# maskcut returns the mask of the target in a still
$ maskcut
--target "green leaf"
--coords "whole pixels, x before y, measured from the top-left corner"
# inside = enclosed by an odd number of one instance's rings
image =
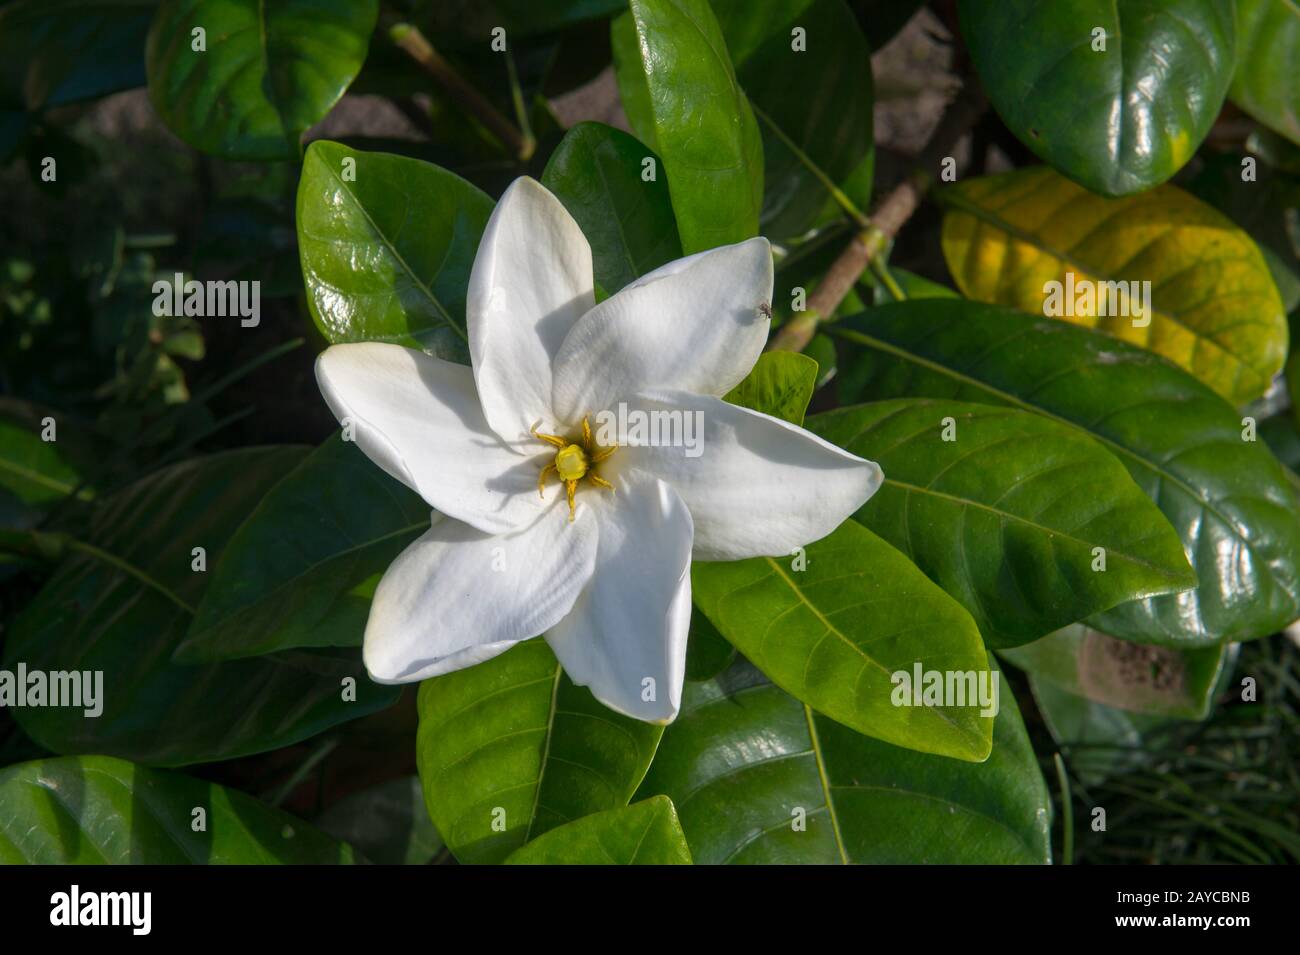
[[[696,562],[692,566],[693,600],[720,632],[776,684],[825,715],[860,732],[907,748],[979,762],[989,755],[993,720],[968,706],[894,706],[891,699],[896,671],[911,673],[916,662],[928,670],[985,671],[988,667],[979,632],[969,614],[930,580],[901,553],[856,522],[849,521],[792,559],[761,558],[725,563]]]
[[[231,534],[273,484],[303,459],[302,448],[264,448],[233,451],[187,461],[150,475],[100,503],[81,543],[72,543],[50,579],[15,620],[4,647],[4,667],[12,672],[21,661],[28,672],[77,671],[102,672],[101,714],[87,719],[84,706],[14,706],[11,714],[34,740],[56,753],[104,753],[156,765],[177,765],[226,759],[283,747],[393,703],[399,689],[370,683],[356,655],[292,652],[248,660],[200,666],[181,666],[170,663]],[[194,571],[195,547],[205,548],[209,572]],[[343,700],[344,680],[356,681],[356,701]],[[160,731],[156,715],[166,714],[166,732]]]
[[[882,486],[854,517],[901,550],[973,615],[987,646],[998,648],[1026,643],[1077,620],[1129,600],[1186,590],[1197,582],[1176,534],[1158,509],[1103,446],[1072,428],[1018,409],[931,399],[903,399],[845,408],[813,417],[807,425],[827,440],[879,464],[885,475]]]
[[[201,662],[256,656],[292,647],[361,646],[375,583],[400,552],[430,525],[429,509],[419,496],[374,466],[356,446],[336,435],[317,448],[272,488],[238,529],[224,550],[185,639],[174,657],[179,662]]]
[[[612,40],[617,78],[627,117],[638,137],[661,156],[684,252],[690,254],[756,236],[763,193],[763,144],[751,107],[735,76],[722,33],[707,0],[630,0],[630,10],[612,22]]]
[[[806,410],[816,386],[818,367],[814,360],[802,354],[785,351],[763,352],[751,372],[723,398],[731,403],[777,417],[797,425],[802,424]]]
[[[1000,651],[1003,657],[1038,680],[1051,682],[1066,690],[1093,701],[1137,713],[1200,720],[1209,714],[1215,688],[1229,651],[1225,645],[1181,650],[1122,641],[1077,623],[1022,647]]]
[[[420,686],[417,761],[429,814],[448,847],[462,863],[495,863],[546,831],[595,812],[626,806],[650,764],[663,728],[616,714],[596,701],[589,691],[571,684],[543,639],[530,640],[473,667],[424,681]]]
[[[1235,63],[1235,29],[1232,5],[1218,0],[1060,0],[1048,4],[1033,0],[959,0],[961,29],[990,101],[1015,135],[1045,161],[1093,192],[1114,197],[1140,192],[1166,181],[1191,159],[1223,106]],[[1096,30],[1105,30],[1105,50],[1097,50]]]
[[[61,429],[58,415],[29,403],[8,399],[0,399],[0,491],[6,492],[23,504],[36,508],[58,502],[76,490],[81,481],[79,461],[74,461],[73,436],[68,434],[70,422],[64,421]],[[54,441],[42,440],[43,422],[46,417],[54,418]]]
[[[682,255],[666,180],[658,177],[648,182],[642,179],[647,157],[658,167],[659,160],[652,151],[632,136],[601,123],[583,122],[568,131],[550,158],[540,181],[560,199],[582,230],[592,248],[596,283],[611,295],[635,279]]]
[[[665,793],[675,801],[693,855],[699,864],[810,863],[950,864],[1049,863],[1050,800],[1012,694],[1002,681],[991,754],[985,763],[973,764],[910,751],[864,737],[816,713],[767,681],[743,661],[713,682],[685,686],[681,713],[665,733],[659,753],[638,795]]]
[[[361,151],[334,142],[316,141],[308,148],[297,193],[297,223],[301,262],[311,315],[329,342],[384,341],[429,349],[450,356],[457,349],[467,356],[464,309],[469,275],[480,239],[494,205],[491,199],[471,184],[438,166],[399,156]]]
[[[298,160],[302,154],[302,135],[325,116],[346,91],[364,63],[378,14],[378,0],[187,0],[162,0],[148,37],[147,66],[150,95],[158,114],[175,134],[194,148],[228,160]],[[205,49],[196,51],[193,30],[205,30]]]
[[[0,105],[33,112],[90,99],[145,84],[143,48],[156,0],[17,0],[0,8]]]
[[[1186,646],[1256,638],[1276,632],[1300,616],[1300,498],[1262,442],[1243,442],[1241,416],[1221,398],[1186,373],[1146,351],[1092,331],[977,303],[930,301],[883,307],[853,320],[852,340],[865,351],[840,377],[853,401],[916,395],[1010,405],[1082,428],[1111,450],[1175,528],[1200,581],[1195,591],[1124,604],[1092,621],[1098,628],[1122,638]]]
[[[712,679],[728,667],[737,656],[737,651],[717,630],[699,608],[693,606],[689,634],[685,675],[688,680],[701,681]]]
[[[122,864],[172,865],[181,864],[352,864],[352,849],[296,818],[264,804],[239,791],[177,773],[154,770],[104,755],[36,760],[0,769],[0,863],[49,865]],[[205,828],[196,832],[194,812],[203,809]]]
[[[767,0],[759,5],[747,0],[712,0],[712,5],[734,63],[736,74],[758,118],[764,146],[764,203],[761,218],[763,233],[777,239],[799,237],[820,224],[844,216],[847,206],[865,214],[870,201],[874,166],[872,119],[873,88],[869,45],[844,0]],[[797,50],[793,30],[802,29]]]
[[[491,41],[493,28],[505,29],[508,37],[525,37],[556,32],[586,21],[610,16],[626,9],[627,0],[548,0],[544,4],[533,0],[419,0],[413,19],[441,43],[442,37],[450,35],[458,40],[476,43]]]
[[[672,802],[665,796],[657,796],[636,804],[593,814],[552,830],[514,852],[505,860],[507,864],[551,865],[658,865],[691,864],[691,854]]]
[[[421,865],[429,863],[444,845],[428,816],[419,779],[415,776],[405,776],[353,793],[331,806],[314,821],[316,826],[355,848],[371,862],[388,865]]]
[[[945,259],[962,293],[972,298],[1099,329],[1118,339],[1144,345],[1183,367],[1236,404],[1262,396],[1286,358],[1288,333],[1281,300],[1266,263],[1254,242],[1227,217],[1180,189],[1166,184],[1140,196],[1111,200],[1093,196],[1043,166],[958,183],[942,192],[948,205],[941,235]],[[1143,306],[1142,284],[1149,283],[1149,305]],[[1138,291],[1138,298],[1118,295],[1119,289]],[[1089,303],[1087,290],[1093,290],[1096,301]]]
[[[1237,0],[1238,62],[1230,93],[1232,100],[1246,112],[1293,142],[1300,143],[1300,73],[1296,70],[1300,59],[1300,9],[1293,0]]]

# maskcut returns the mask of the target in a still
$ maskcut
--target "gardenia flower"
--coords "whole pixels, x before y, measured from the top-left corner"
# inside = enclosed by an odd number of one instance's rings
[[[590,246],[562,204],[537,181],[521,177],[510,186],[490,217],[474,262],[466,301],[471,368],[389,343],[336,344],[319,355],[317,383],[330,407],[369,458],[435,508],[432,527],[393,562],[376,589],[364,638],[364,662],[373,679],[387,684],[423,680],[487,660],[542,633],[569,677],[611,709],[646,721],[669,722],[679,709],[691,608],[690,561],[785,556],[831,532],[865,502],[882,480],[879,468],[791,424],[720,400],[752,369],[767,341],[773,274],[769,243],[761,237],[683,258],[653,271],[597,305]],[[672,411],[704,425],[696,448],[653,445],[633,427],[613,440],[595,424],[620,408],[624,421]]]

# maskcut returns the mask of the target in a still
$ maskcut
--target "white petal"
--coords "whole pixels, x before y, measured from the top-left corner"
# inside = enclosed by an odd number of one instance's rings
[[[770,303],[773,285],[773,266],[768,240],[759,238],[719,248],[668,264],[628,286],[595,307],[575,324],[560,349],[554,364],[553,409],[561,421],[569,424],[587,414],[612,408],[616,400],[653,388],[679,389],[701,394],[723,395],[748,375],[765,345],[770,323],[758,306]]]
[[[506,191],[489,219],[472,270],[467,293],[467,318],[471,359],[485,418],[492,429],[513,446],[519,441],[529,448],[529,429],[540,422],[544,430],[557,424],[551,413],[552,367],[555,354],[576,320],[595,305],[591,249],[577,224],[556,197],[535,180],[521,176]]]
[[[695,560],[733,560],[759,556],[783,556],[827,535],[865,503],[881,484],[882,475],[878,465],[857,457],[790,423],[713,398],[677,392],[655,391],[631,400],[632,412],[682,412],[674,446],[623,446],[600,468],[607,479],[634,469],[652,474],[668,482],[686,503],[695,524]],[[645,444],[632,432],[622,440]]]
[[[675,717],[680,706],[691,605],[690,558],[692,543],[691,517],[681,499],[663,482],[650,478],[629,476],[610,498],[605,490],[595,510],[599,525],[595,574],[569,615],[545,634],[568,676],[578,685],[588,686],[599,701],[620,713],[649,722],[666,723]],[[651,693],[645,679],[653,679],[653,700],[643,698]]]
[[[592,574],[596,550],[596,525],[592,509],[580,503],[574,522],[568,521],[568,509],[561,494],[534,525],[511,535],[486,535],[458,521],[440,519],[391,564],[376,590],[364,636],[363,659],[373,679],[383,683],[413,682],[456,670],[487,660],[518,642],[541,634],[567,615]]]
[[[332,345],[316,359],[317,382],[331,410],[343,425],[352,421],[356,443],[377,465],[421,495],[434,509],[486,532],[504,532],[530,525],[543,510],[535,482],[549,455],[524,458],[507,448],[485,423],[469,368],[385,342]]]

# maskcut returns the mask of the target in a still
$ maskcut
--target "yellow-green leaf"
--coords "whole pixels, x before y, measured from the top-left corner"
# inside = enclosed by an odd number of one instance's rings
[[[1072,321],[1153,350],[1186,369],[1233,402],[1243,403],[1262,395],[1286,358],[1288,334],[1282,302],[1263,256],[1252,240],[1221,213],[1180,189],[1167,185],[1123,199],[1106,199],[1090,193],[1047,167],[966,181],[945,191],[949,209],[943,225],[943,247],[948,266],[962,292],[968,297]],[[1143,310],[1142,285],[1122,287],[1136,293],[1125,301],[1113,283],[1149,282],[1149,314]],[[1092,288],[1092,302],[1083,296]]]

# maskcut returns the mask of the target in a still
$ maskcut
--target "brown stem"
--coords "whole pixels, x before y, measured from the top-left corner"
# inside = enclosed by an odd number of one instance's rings
[[[807,308],[781,327],[769,346],[770,350],[801,351],[812,339],[820,321],[832,315],[862,274],[885,249],[915,212],[934,180],[933,171],[984,112],[987,104],[979,85],[970,77],[958,96],[947,108],[938,126],[919,156],[914,171],[879,203],[867,228],[858,233],[830,267],[808,299]]]
[[[388,27],[388,34],[393,43],[407,53],[412,59],[435,79],[460,107],[476,119],[504,144],[509,152],[521,161],[530,159],[536,147],[535,139],[522,133],[519,129],[501,114],[483,94],[463,77],[432,45],[417,27],[408,23],[397,22]]]

